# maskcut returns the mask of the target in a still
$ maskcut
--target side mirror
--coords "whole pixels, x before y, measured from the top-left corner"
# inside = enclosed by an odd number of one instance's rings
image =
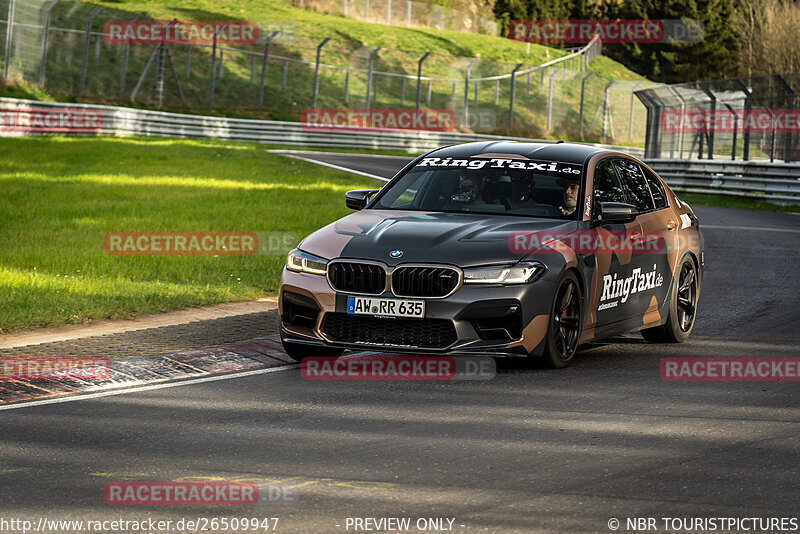
[[[378,190],[352,190],[345,193],[346,206],[351,209],[356,210],[360,210],[365,207],[372,195],[378,192]]]
[[[633,221],[639,213],[637,207],[631,204],[612,202],[599,202],[597,208],[597,221],[602,224],[605,223],[625,223]]]

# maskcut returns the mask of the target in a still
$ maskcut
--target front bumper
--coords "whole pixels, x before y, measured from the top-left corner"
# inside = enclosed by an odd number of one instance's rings
[[[279,299],[282,340],[313,346],[410,354],[443,355],[525,356],[529,354],[541,354],[547,329],[554,284],[546,279],[519,285],[463,285],[445,298],[413,298],[425,301],[425,319],[376,318],[346,315],[347,293],[334,291],[325,276],[294,272],[284,269]],[[398,298],[389,290],[377,298]]]

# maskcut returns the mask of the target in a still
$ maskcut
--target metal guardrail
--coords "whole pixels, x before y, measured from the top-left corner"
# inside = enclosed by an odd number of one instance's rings
[[[395,150],[419,153],[439,146],[477,141],[504,140],[533,141],[550,143],[554,141],[454,132],[424,131],[417,130],[369,131],[341,128],[333,131],[304,126],[299,122],[241,119],[174,113],[112,106],[56,103],[7,98],[0,98],[0,113],[30,109],[73,110],[77,109],[98,110],[102,116],[102,126],[94,133],[112,135],[135,135],[180,138],[205,138],[256,142],[269,144],[329,148],[345,148]],[[624,151],[642,157],[644,149],[611,145],[595,145]],[[0,120],[0,137],[19,135],[24,133],[4,130]],[[87,132],[67,132],[63,135],[87,135]],[[23,135],[34,135],[37,133],[28,131]]]
[[[67,131],[63,135],[134,135],[179,138],[201,138],[256,142],[268,144],[328,148],[346,148],[395,150],[419,153],[439,146],[476,141],[499,140],[536,141],[550,143],[554,141],[464,133],[410,130],[386,131],[370,131],[341,129],[324,131],[295,122],[243,119],[183,114],[111,106],[44,102],[0,97],[0,114],[30,110],[97,110],[102,116],[102,124],[95,132]],[[651,159],[646,162],[677,191],[696,193],[713,193],[795,204],[800,204],[800,165],[767,163],[668,159]],[[643,148],[593,144],[605,148],[619,150],[641,158],[644,154]],[[20,132],[4,127],[6,121],[0,121],[0,137],[33,135],[37,132]]]
[[[795,164],[670,159],[649,159],[645,161],[676,191],[689,193],[722,194],[788,204],[800,204],[800,165]]]

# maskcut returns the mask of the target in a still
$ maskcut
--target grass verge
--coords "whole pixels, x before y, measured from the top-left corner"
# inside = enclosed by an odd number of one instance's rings
[[[216,231],[289,232],[299,239],[347,213],[342,194],[350,189],[376,186],[374,181],[273,154],[258,144],[203,141],[102,138],[88,139],[51,138],[5,139],[0,146],[0,186],[5,201],[0,204],[0,250],[0,333],[107,318],[129,318],[142,313],[159,313],[186,307],[229,301],[242,301],[276,293],[285,255],[221,256],[148,256],[108,255],[102,248],[106,232],[131,231],[151,232]]]

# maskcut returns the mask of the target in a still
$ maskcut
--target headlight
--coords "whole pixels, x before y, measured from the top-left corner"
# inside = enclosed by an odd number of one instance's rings
[[[326,275],[328,260],[297,249],[290,251],[287,257],[286,268],[292,271],[309,273],[312,274]]]
[[[545,271],[545,266],[538,262],[521,262],[511,265],[497,265],[469,268],[463,269],[464,279],[464,283],[481,284],[519,284],[533,281]]]

